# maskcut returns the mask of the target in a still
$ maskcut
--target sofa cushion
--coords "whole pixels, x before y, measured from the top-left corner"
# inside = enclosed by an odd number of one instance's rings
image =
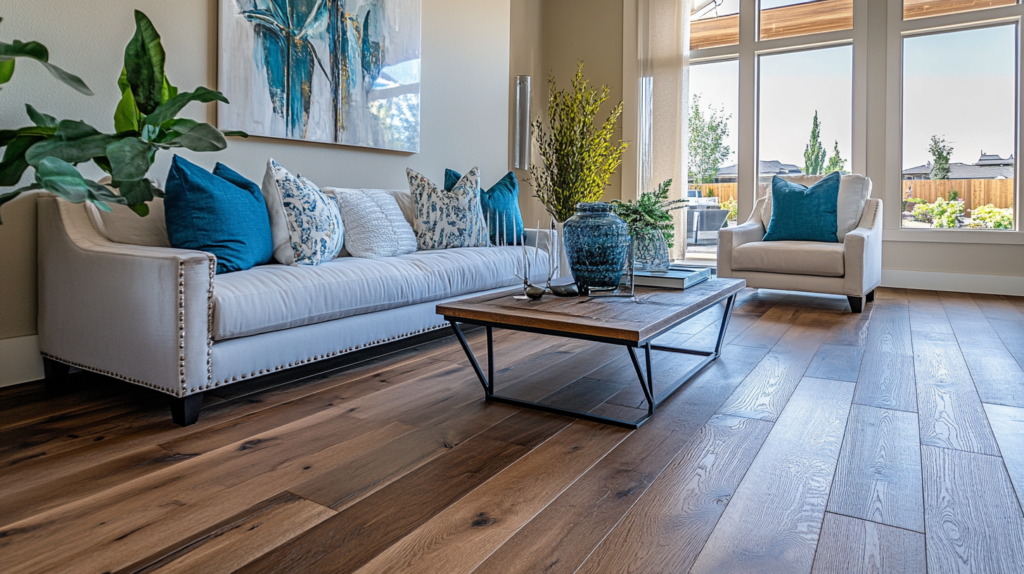
[[[325,192],[332,194],[339,204],[345,229],[345,237],[344,246],[349,255],[362,258],[377,259],[413,253],[417,250],[417,241],[414,231],[405,218],[395,198],[383,190],[371,189],[360,190],[331,188],[324,188]]]
[[[419,250],[435,250],[468,247],[483,247],[488,245],[488,232],[480,202],[479,191],[479,170],[473,167],[458,183],[451,192],[440,189],[430,180],[411,169],[406,169],[411,192],[416,204],[416,219],[413,225],[417,235]]]
[[[752,242],[734,248],[732,252],[732,268],[737,271],[750,271],[832,277],[841,277],[845,275],[844,248],[843,243],[830,243],[806,241],[778,241],[774,242]]]
[[[214,292],[214,312],[213,335],[215,340],[224,340],[322,322],[412,304],[438,300],[521,283],[514,275],[522,270],[523,247],[485,248],[426,251],[378,260],[349,257],[336,259],[317,266],[268,265],[217,277]],[[546,256],[543,251],[531,266],[534,281],[542,281],[547,277]]]
[[[804,241],[837,242],[837,201],[840,184],[840,175],[837,171],[809,187],[787,181],[777,176],[772,179],[772,212],[763,241]]]
[[[273,241],[273,258],[281,263],[291,265],[315,265],[334,259],[342,249],[344,229],[342,218],[336,201],[322,192],[316,185],[301,175],[293,175],[272,158],[268,162],[262,186],[262,190],[268,210]]]
[[[870,179],[864,176],[855,174],[841,176],[837,205],[837,239],[840,243],[844,241],[846,234],[857,228],[861,220],[866,202],[871,195],[872,183]],[[800,175],[798,176],[786,176],[781,179],[809,187],[826,177],[821,175]],[[766,229],[771,219],[772,211],[772,198],[769,193],[760,213],[763,224]]]

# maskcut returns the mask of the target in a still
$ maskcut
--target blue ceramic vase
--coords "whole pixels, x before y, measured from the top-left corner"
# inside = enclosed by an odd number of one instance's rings
[[[630,241],[630,236],[626,223],[612,212],[613,206],[609,202],[578,203],[576,214],[564,223],[564,237],[566,257],[574,280],[582,293],[593,291],[610,291],[618,288],[625,267]]]

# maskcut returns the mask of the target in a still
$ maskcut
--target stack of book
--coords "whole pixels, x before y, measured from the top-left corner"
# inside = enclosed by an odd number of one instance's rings
[[[646,271],[634,271],[634,284],[638,286],[677,289],[683,290],[710,279],[711,275],[711,268],[689,267],[678,265],[672,265],[668,271],[661,273]]]

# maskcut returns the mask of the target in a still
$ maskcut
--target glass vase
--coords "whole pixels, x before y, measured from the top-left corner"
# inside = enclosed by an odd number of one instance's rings
[[[670,258],[669,249],[663,233],[657,230],[646,230],[637,234],[634,240],[634,266],[636,270],[660,273],[668,272],[670,264]]]

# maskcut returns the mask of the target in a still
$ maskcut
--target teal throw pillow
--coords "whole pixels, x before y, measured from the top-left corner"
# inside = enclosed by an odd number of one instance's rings
[[[217,257],[217,274],[248,269],[272,260],[273,248],[268,212],[259,186],[218,163],[217,172],[212,173],[176,155],[168,175],[165,192],[165,220],[171,247],[209,252]]]
[[[513,172],[509,172],[493,186],[489,189],[480,192],[481,207],[489,230],[490,241],[495,244],[521,244],[524,240],[525,230],[518,199],[519,195],[519,184]],[[458,172],[446,168],[445,177],[445,191],[450,191],[462,177]]]
[[[763,241],[811,241],[837,243],[837,204],[841,177],[838,172],[833,172],[809,188],[802,185],[787,181],[777,176],[772,180],[772,215]]]

